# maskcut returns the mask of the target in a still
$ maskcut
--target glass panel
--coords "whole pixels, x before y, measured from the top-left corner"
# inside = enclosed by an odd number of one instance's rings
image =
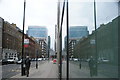
[[[69,16],[70,20],[69,33],[69,57],[70,63],[69,61],[70,67],[69,65],[70,71],[69,75],[71,79],[72,78],[118,78],[118,18],[119,20],[118,13],[118,2],[114,1],[105,1],[107,2],[101,1],[97,1],[95,2],[96,8],[95,7],[96,19],[96,30],[95,27],[95,21],[94,6],[94,2],[92,1],[87,2],[79,1],[71,1],[69,4],[69,11],[70,15]]]

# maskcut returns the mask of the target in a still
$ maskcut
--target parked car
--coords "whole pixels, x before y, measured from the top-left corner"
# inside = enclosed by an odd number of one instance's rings
[[[7,59],[3,59],[1,60],[2,64],[3,65],[8,64],[8,63]]]
[[[36,58],[32,58],[31,61],[36,61]]]
[[[22,63],[22,59],[21,59],[17,61],[17,64],[21,64]]]
[[[108,63],[110,61],[107,59],[103,59],[102,62],[104,63]]]
[[[72,58],[69,58],[70,61],[72,61]]]
[[[42,61],[42,58],[38,58],[38,61]]]
[[[103,58],[99,58],[98,61],[98,63],[108,63],[110,61],[107,59]]]
[[[46,60],[46,58],[43,58],[43,60]]]
[[[15,60],[12,58],[10,58],[6,60],[8,61],[6,62],[11,63],[15,63]]]
[[[78,58],[73,58],[73,61],[78,61]]]

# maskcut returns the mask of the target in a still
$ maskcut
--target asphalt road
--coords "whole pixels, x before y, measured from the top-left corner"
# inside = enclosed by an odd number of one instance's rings
[[[2,65],[2,78],[9,78],[20,73],[21,73],[21,64],[8,64],[6,65]],[[36,67],[36,61],[32,61],[31,64],[30,68],[31,66],[31,68]],[[39,61],[38,64],[42,65],[45,61]],[[39,67],[39,66],[38,65],[38,67]]]

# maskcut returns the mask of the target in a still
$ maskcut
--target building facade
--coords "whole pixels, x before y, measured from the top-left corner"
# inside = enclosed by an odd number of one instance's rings
[[[86,37],[88,36],[89,32],[87,28],[87,26],[70,26],[69,31],[69,55],[71,58],[75,57],[73,54],[74,46],[81,38]],[[65,39],[65,48],[66,46],[66,37]]]
[[[47,40],[48,34],[47,28],[43,26],[28,26],[28,36],[31,36],[35,38],[39,41],[39,39],[42,39]]]
[[[69,31],[69,39],[77,39],[75,40],[82,38],[83,37],[87,37],[89,33],[87,27],[88,26],[70,26]]]
[[[1,32],[0,37],[1,37],[0,40],[0,49],[1,47],[0,51],[3,51],[1,52],[2,58],[3,59],[10,59],[8,58],[12,59],[17,60],[21,58],[22,56],[22,47],[25,47],[23,46],[22,45],[22,38],[23,34],[22,30],[21,30],[16,26],[17,25],[12,23],[11,25],[9,22],[5,21],[1,18],[0,19],[0,25],[3,25],[1,26],[3,27],[0,26],[0,34]],[[23,56],[26,57],[28,55],[30,55],[30,57],[36,57],[36,52],[34,51],[38,51],[40,54],[41,50],[40,45],[38,44],[36,40],[30,37],[25,34],[24,35],[24,39],[27,39],[25,38],[29,39],[29,44],[27,45],[30,45],[26,48],[24,48],[24,51]],[[1,21],[2,20],[4,21]]]
[[[74,53],[77,58],[77,56],[80,57],[82,59],[87,59],[91,57],[89,56],[93,56],[96,57],[97,55],[98,60],[105,59],[105,60],[109,60],[109,63],[113,64],[117,64],[118,62],[118,24],[120,17],[120,16],[116,18],[110,22],[109,23],[100,25],[100,27],[90,35],[86,38],[82,38],[74,47]],[[98,41],[95,41],[95,33],[97,34],[96,39]],[[97,45],[95,48],[95,44]],[[97,53],[96,51],[97,49]]]
[[[22,43],[22,34],[16,29],[16,25],[15,24],[11,24],[5,21],[4,20],[4,24],[3,27],[4,25],[3,30],[3,35],[2,33],[3,37],[3,42],[2,40],[3,46],[3,52],[2,56],[3,54],[3,59],[5,59],[8,58],[6,59],[10,58],[17,59],[18,58],[18,54],[21,54],[22,47],[21,49]]]
[[[25,40],[26,38],[28,40],[28,44],[25,44],[28,46],[24,47],[24,56],[30,56],[32,58],[41,57],[41,48],[39,44],[37,43],[36,39],[32,38],[34,37],[29,37],[26,33],[25,36]]]
[[[47,55],[48,51],[47,49],[48,49],[47,43],[48,35],[48,31],[46,27],[42,26],[28,26],[28,34],[29,38],[30,36],[34,37],[41,46],[42,52],[41,50],[42,55],[40,56],[45,57],[47,57],[48,53]]]

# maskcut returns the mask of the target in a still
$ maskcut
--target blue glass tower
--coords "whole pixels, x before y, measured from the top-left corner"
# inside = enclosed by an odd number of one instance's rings
[[[29,26],[28,29],[28,35],[36,38],[47,38],[48,32],[46,27],[40,26]]]
[[[71,26],[69,29],[69,38],[72,39],[79,39],[83,37],[86,37],[89,33],[87,27],[88,26]]]

